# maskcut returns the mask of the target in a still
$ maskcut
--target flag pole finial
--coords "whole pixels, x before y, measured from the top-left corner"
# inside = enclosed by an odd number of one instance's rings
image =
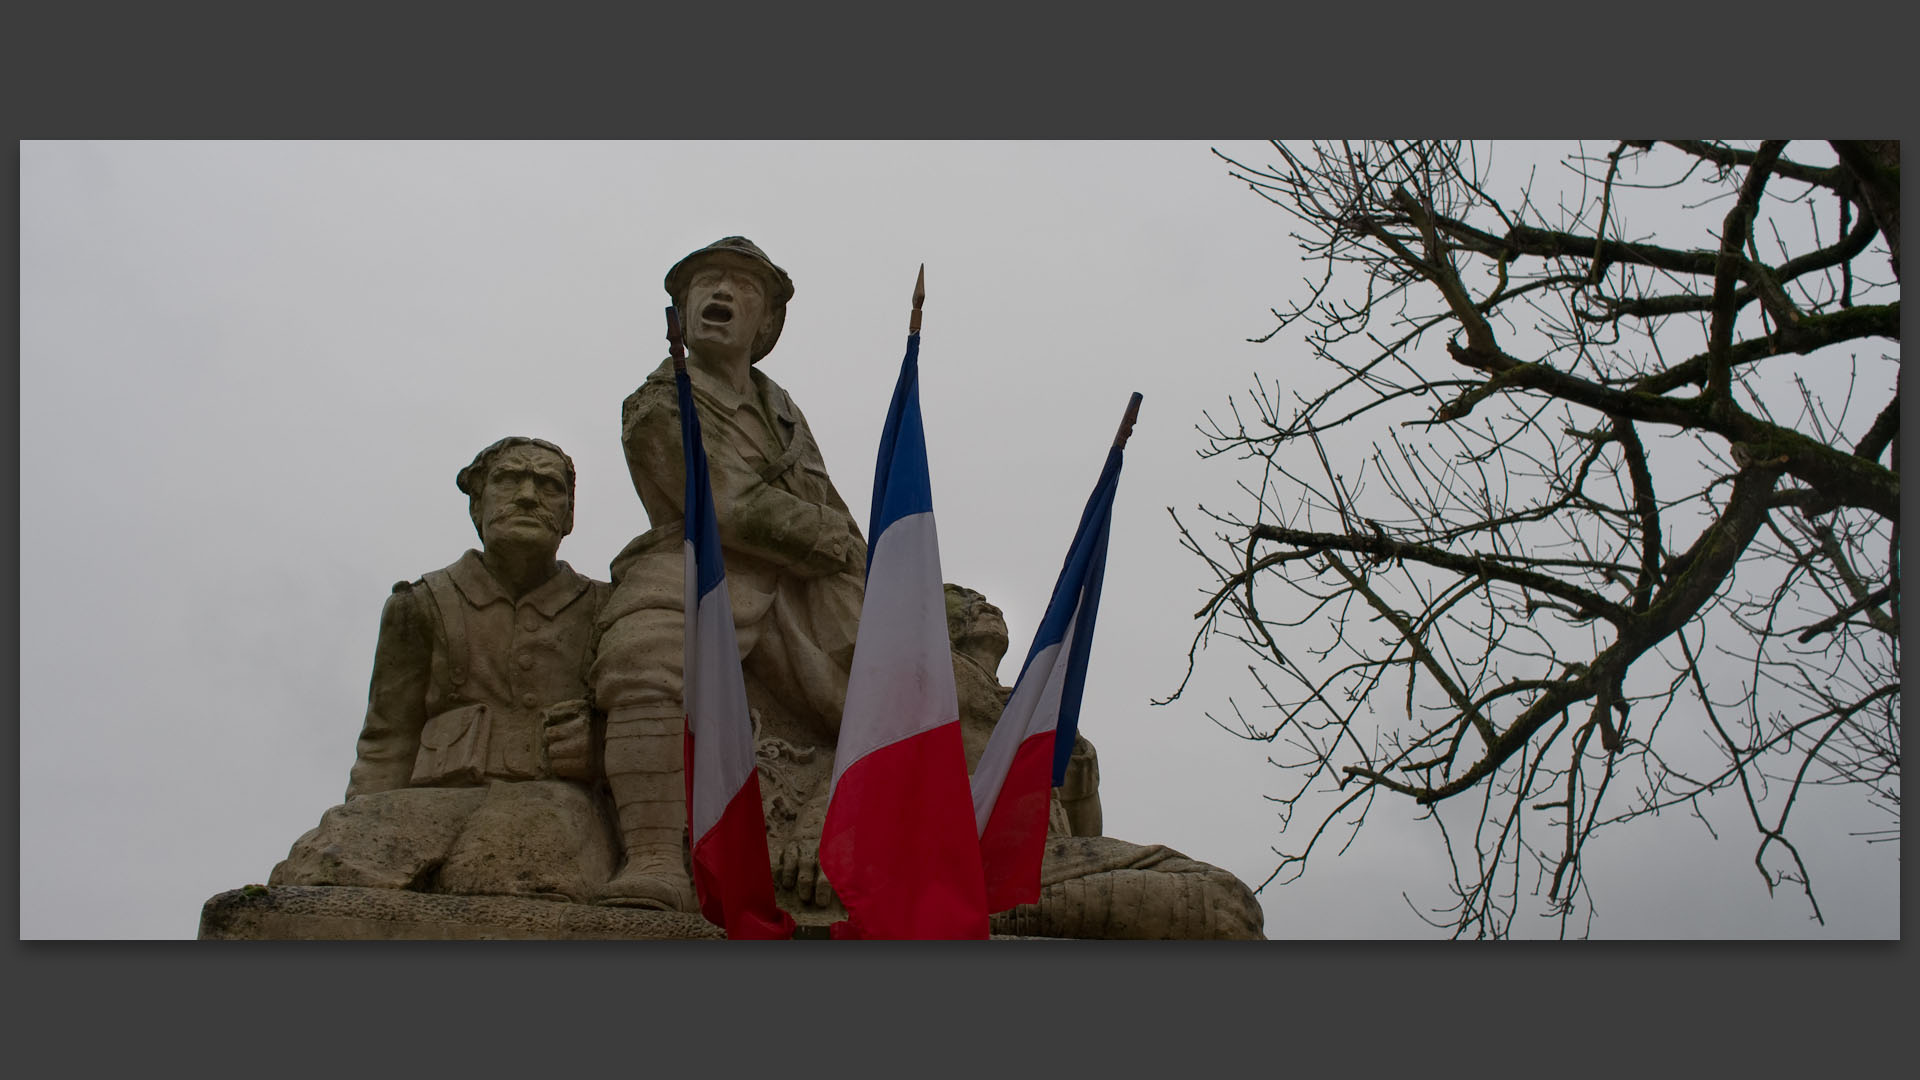
[[[684,372],[686,368],[683,331],[675,305],[668,305],[666,309],[667,331],[666,337],[670,346],[670,355],[673,359],[676,372]]]
[[[1137,392],[1133,392],[1119,428],[1113,446],[1118,449],[1124,449],[1136,421],[1143,394]]]
[[[924,272],[924,263],[921,263],[912,300],[912,310],[910,318],[909,334],[918,334],[921,328],[922,308],[925,297]]]

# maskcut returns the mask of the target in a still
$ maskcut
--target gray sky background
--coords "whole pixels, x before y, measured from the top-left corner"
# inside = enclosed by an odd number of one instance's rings
[[[542,436],[567,448],[579,468],[577,523],[560,556],[593,577],[646,522],[619,449],[619,402],[664,355],[661,276],[675,260],[723,235],[750,236],[797,284],[783,337],[764,367],[806,411],[841,493],[865,525],[877,437],[901,357],[915,268],[928,266],[921,386],[945,579],[979,589],[1005,610],[1013,640],[1002,681],[1017,670],[1130,391],[1146,395],[1121,482],[1082,728],[1099,748],[1108,834],[1172,846],[1259,884],[1275,866],[1274,772],[1262,747],[1233,738],[1203,718],[1245,679],[1240,655],[1216,646],[1182,701],[1150,708],[1180,683],[1206,569],[1178,546],[1166,508],[1236,504],[1234,467],[1197,460],[1196,422],[1252,381],[1306,370],[1296,340],[1248,344],[1303,287],[1288,218],[1232,180],[1204,142],[879,144],[27,143],[21,147],[21,937],[192,938],[205,899],[266,875],[344,789],[362,716],[380,607],[392,583],[443,565],[478,543],[452,477],[480,447],[507,433]],[[1813,793],[1798,840],[1821,889],[1824,928],[1795,893],[1769,898],[1752,866],[1752,832],[1731,800],[1715,809],[1719,840],[1684,813],[1604,834],[1588,855],[1599,937],[1897,937],[1898,851],[1846,835],[1885,823],[1849,798]],[[1438,937],[1408,909],[1445,903],[1443,863],[1432,829],[1383,799],[1352,849],[1263,894],[1270,938]],[[1218,144],[1242,160],[1268,160],[1260,143]],[[1551,162],[1552,149],[1517,145],[1502,152]],[[1516,932],[1549,935],[1554,925],[1522,917]]]

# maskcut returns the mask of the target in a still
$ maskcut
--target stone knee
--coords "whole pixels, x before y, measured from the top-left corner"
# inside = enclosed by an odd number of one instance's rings
[[[319,826],[297,839],[287,858],[272,869],[269,885],[331,885],[438,891],[436,875],[468,819],[486,798],[484,788],[404,788],[356,796],[325,812]]]
[[[589,670],[589,684],[596,708],[609,715],[619,710],[639,707],[679,711],[683,692],[684,636],[685,613],[676,606],[644,608],[627,612],[600,629],[595,656]]]
[[[609,846],[606,817],[593,796],[584,788],[568,781],[536,780],[488,784],[482,804],[472,813],[438,873],[440,891],[459,894],[525,896],[585,903],[598,899],[599,891],[615,870],[616,856]]]

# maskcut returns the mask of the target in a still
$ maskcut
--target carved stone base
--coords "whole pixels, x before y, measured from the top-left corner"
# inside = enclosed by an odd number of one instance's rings
[[[251,886],[218,894],[204,904],[198,936],[201,940],[477,940],[502,939],[579,940],[725,940],[725,932],[697,915],[508,897],[431,894],[394,889],[336,886]]]
[[[339,886],[249,886],[215,895],[204,904],[197,938],[208,940],[725,940],[725,932],[697,915],[508,897],[431,894],[395,889]],[[796,940],[828,939],[828,927],[825,922],[802,921]],[[995,940],[1025,935],[994,933]]]

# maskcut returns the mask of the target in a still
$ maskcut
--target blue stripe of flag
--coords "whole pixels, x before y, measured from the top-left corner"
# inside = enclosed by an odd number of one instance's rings
[[[689,375],[681,368],[675,375],[681,419],[683,459],[686,465],[686,487],[684,507],[684,529],[695,550],[698,595],[704,597],[722,582],[725,574],[709,476],[708,460],[704,450]]]
[[[887,526],[907,516],[932,511],[930,481],[918,387],[917,359],[920,336],[913,334],[908,337],[907,349],[882,433],[876,467],[869,532],[868,567],[872,566],[874,549]]]
[[[1058,786],[1064,781],[1066,769],[1073,748],[1104,575],[1113,505],[1124,454],[1118,446],[1112,448],[1084,512],[1016,685],[1027,677],[1027,669],[1043,650],[1060,642],[1078,612],[1078,623],[1068,656],[1055,731],[1052,785]]]

